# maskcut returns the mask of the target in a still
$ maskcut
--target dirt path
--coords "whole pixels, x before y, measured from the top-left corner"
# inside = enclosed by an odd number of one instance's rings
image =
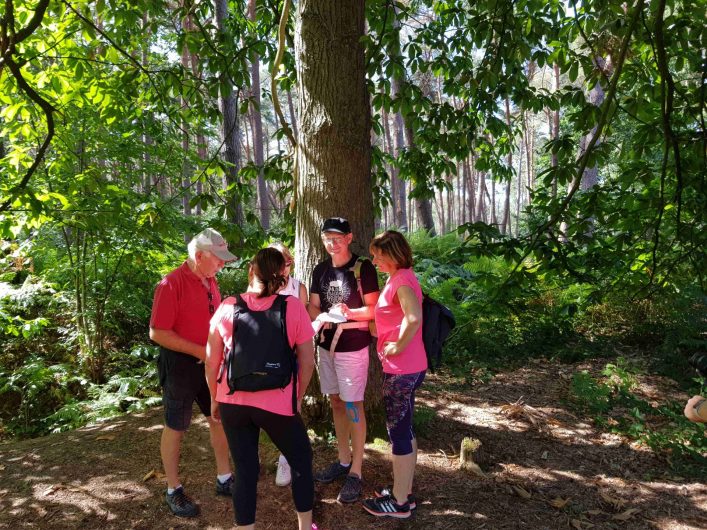
[[[417,511],[406,521],[383,520],[367,515],[359,505],[343,506],[336,503],[337,485],[319,486],[315,520],[323,530],[350,530],[362,528],[456,529],[473,528],[501,529],[512,528],[602,528],[707,529],[707,485],[677,477],[651,452],[627,443],[623,438],[598,432],[587,419],[576,417],[560,404],[575,366],[538,362],[524,369],[502,374],[471,389],[442,376],[429,376],[418,399],[424,413],[436,412],[420,437],[420,455],[416,477]],[[156,410],[68,433],[0,445],[0,528],[67,528],[108,529],[230,528],[233,515],[230,500],[214,496],[214,475],[206,422],[199,420],[187,436],[182,458],[185,489],[201,504],[202,516],[193,520],[178,519],[170,515],[163,501],[164,481],[160,474],[159,443],[162,410]],[[293,529],[295,520],[289,489],[274,486],[274,454],[270,450],[261,454],[263,472],[259,485],[258,529]],[[387,445],[379,440],[368,444],[364,469],[367,495],[374,486],[391,482]],[[481,439],[485,456],[484,477],[458,469],[459,444],[464,435]],[[315,444],[315,468],[328,463],[335,453],[332,447],[321,440]],[[662,382],[653,378],[645,384],[646,392],[655,392]],[[155,476],[144,480],[151,470]]]

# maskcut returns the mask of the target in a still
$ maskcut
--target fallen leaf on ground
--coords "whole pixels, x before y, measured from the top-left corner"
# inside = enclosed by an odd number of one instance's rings
[[[562,497],[558,497],[553,499],[548,503],[552,506],[558,509],[562,509],[563,508],[570,502],[570,498],[564,499],[560,498]]]
[[[547,460],[549,455],[548,451],[546,449],[541,455],[541,459]]]
[[[642,510],[635,508],[631,508],[619,514],[615,514],[612,518],[612,519],[622,521],[627,521]]]
[[[111,441],[115,439],[115,435],[100,435],[95,438],[95,440],[100,441],[100,440]]]
[[[571,526],[578,530],[582,530],[582,523],[580,520],[576,519],[572,519],[570,525],[571,523]]]
[[[57,491],[65,488],[65,486],[61,484],[55,484],[46,489],[43,493],[43,496],[47,496],[52,494]]]
[[[602,510],[594,509],[596,510],[590,510],[586,512],[587,514],[594,515],[606,514],[607,513]]]
[[[143,477],[142,481],[145,482],[153,478],[156,478],[156,471],[153,469],[152,469]]]
[[[521,486],[513,485],[512,487],[515,492],[521,497],[526,499],[530,499],[533,495]]]
[[[625,505],[625,501],[611,496],[603,491],[599,492],[601,498],[608,504],[612,506],[617,511],[621,509]]]

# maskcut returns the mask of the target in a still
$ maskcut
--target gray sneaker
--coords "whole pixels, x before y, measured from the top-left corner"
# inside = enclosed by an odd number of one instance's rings
[[[233,475],[232,475],[223,483],[216,479],[216,495],[227,496],[229,497],[232,496],[232,491],[234,480]]]
[[[184,493],[183,486],[175,489],[172,494],[166,493],[166,502],[173,514],[179,517],[196,517],[199,513],[199,507]]]
[[[362,491],[362,481],[360,477],[354,473],[349,473],[347,476],[343,486],[337,498],[340,503],[352,503],[357,501],[361,495]]]
[[[325,483],[330,483],[339,478],[345,476],[349,474],[350,466],[342,466],[338,461],[333,463],[325,469],[319,472],[314,475],[314,480],[318,482]]]

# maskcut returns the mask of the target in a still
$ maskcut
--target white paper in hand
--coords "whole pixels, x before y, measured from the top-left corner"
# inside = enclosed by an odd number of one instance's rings
[[[312,323],[315,334],[318,333],[322,326],[326,323],[339,323],[346,322],[346,317],[339,311],[332,310],[328,313],[320,313],[317,317]]]

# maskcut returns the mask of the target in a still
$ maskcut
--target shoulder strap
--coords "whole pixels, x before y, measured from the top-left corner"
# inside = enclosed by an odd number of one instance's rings
[[[356,280],[357,286],[358,291],[362,302],[365,306],[364,295],[362,288],[361,277],[361,268],[364,261],[371,261],[366,258],[360,255],[356,260],[354,264],[349,270],[353,272]]]

